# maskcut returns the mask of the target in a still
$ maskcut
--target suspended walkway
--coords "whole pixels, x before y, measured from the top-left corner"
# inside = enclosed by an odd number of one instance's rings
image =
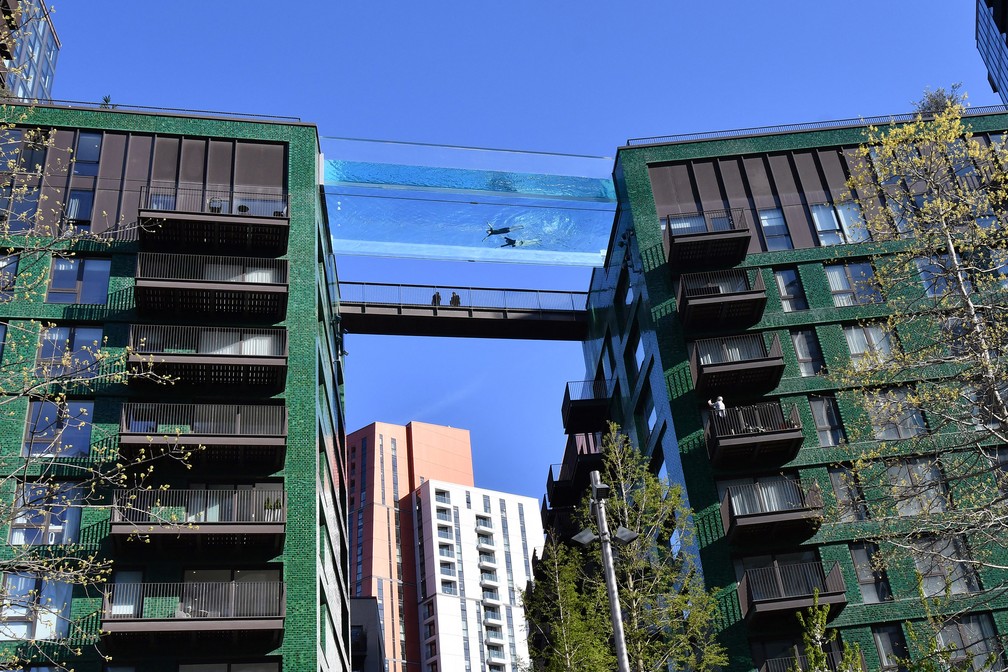
[[[339,282],[341,328],[352,334],[371,334],[582,341],[587,337],[588,317],[586,308],[587,292],[579,292],[348,282]]]

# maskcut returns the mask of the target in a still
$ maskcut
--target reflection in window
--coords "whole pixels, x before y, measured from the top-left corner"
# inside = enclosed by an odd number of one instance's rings
[[[792,241],[781,208],[759,210],[759,219],[766,243],[767,250],[772,251],[793,249]]]
[[[66,637],[69,631],[69,617],[71,604],[72,586],[68,584],[45,580],[29,574],[5,573],[4,578],[3,593],[4,599],[0,607],[0,641],[48,640]]]
[[[898,514],[903,517],[940,512],[944,512],[948,507],[948,497],[943,477],[939,465],[928,458],[911,458],[894,462],[885,469],[892,488]]]
[[[32,401],[29,406],[28,422],[24,446],[24,455],[56,457],[82,457],[88,455],[91,441],[93,410],[94,403],[90,401],[71,400],[66,402],[40,401]]]
[[[861,216],[860,208],[854,201],[837,204],[822,204],[810,206],[811,211],[821,246],[829,246],[868,241],[870,237]]]
[[[838,517],[843,522],[849,522],[865,520],[869,520],[869,514],[863,491],[855,473],[851,467],[847,466],[830,467],[829,472],[831,483],[838,505]]]
[[[819,440],[819,445],[823,447],[836,446],[845,441],[846,439],[837,404],[835,399],[831,397],[810,397],[810,403],[816,426]]]
[[[37,359],[37,370],[39,375],[48,376],[62,376],[89,377],[96,374],[95,357],[103,343],[103,331],[101,327],[79,326],[52,326],[43,330],[41,334]]]
[[[106,304],[108,299],[108,289],[112,260],[96,258],[53,258],[49,288],[46,300],[50,303],[81,304]]]
[[[102,134],[93,132],[80,132],[73,158],[74,165],[73,170],[74,175],[96,176],[98,172],[98,166],[101,152]]]
[[[0,301],[8,301],[14,298],[14,290],[17,274],[19,258],[17,255],[8,255],[6,256],[0,256]]]
[[[875,439],[880,440],[894,440],[911,438],[926,433],[926,425],[922,412],[911,404],[908,390],[904,388],[896,388],[888,390],[877,392],[868,396],[867,402]]]
[[[876,324],[850,325],[843,327],[853,366],[856,368],[862,364],[870,362],[877,363],[887,361],[892,352],[892,338],[890,332],[883,326]]]
[[[880,293],[875,285],[873,268],[869,262],[854,262],[856,263],[826,265],[825,269],[834,303],[837,307],[878,303],[882,300]]]
[[[893,599],[886,574],[884,570],[876,567],[877,561],[878,548],[876,544],[869,542],[850,544],[850,551],[857,576],[861,594],[864,603],[876,603]]]
[[[790,332],[802,377],[809,377],[819,375],[825,371],[825,365],[817,336],[813,329],[803,329]]]
[[[773,271],[782,303],[783,312],[793,312],[808,309],[808,304],[797,268],[786,268]]]
[[[82,494],[79,488],[70,483],[45,481],[24,483],[19,486],[15,506],[15,511],[11,527],[11,545],[57,545],[73,543],[79,539]]]
[[[962,539],[955,537],[929,537],[915,542],[913,555],[916,571],[921,575],[921,589],[925,597],[933,597],[949,594],[964,594],[979,591],[979,582],[965,543]]]
[[[909,653],[901,625],[897,624],[886,624],[872,627],[873,636],[880,659],[882,672],[908,672],[905,662],[909,660]]]
[[[1004,670],[1006,666],[1004,652],[990,615],[985,613],[964,615],[946,624],[938,634],[938,643],[942,650],[949,652],[953,664],[960,670],[964,664],[975,670]]]

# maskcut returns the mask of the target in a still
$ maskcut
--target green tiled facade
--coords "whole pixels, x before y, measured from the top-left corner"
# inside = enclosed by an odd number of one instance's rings
[[[102,209],[110,222],[136,223],[141,189],[160,181],[151,178],[161,146],[188,147],[232,147],[232,173],[242,170],[240,151],[255,157],[262,146],[282,157],[283,184],[275,186],[289,196],[286,209],[271,214],[288,225],[285,248],[259,254],[252,243],[235,256],[266,257],[287,263],[286,310],[274,317],[139,314],[135,298],[138,251],[161,252],[132,237],[76,254],[112,259],[106,305],[47,304],[45,280],[36,291],[21,291],[31,260],[22,257],[14,299],[0,304],[0,318],[12,333],[18,324],[44,323],[102,326],[110,352],[123,352],[132,323],[284,328],[287,339],[285,378],[281,386],[267,389],[239,385],[154,385],[139,381],[102,385],[83,394],[94,402],[91,456],[115,457],[119,448],[120,419],[124,402],[262,404],[286,407],[287,433],[282,462],[255,471],[240,457],[226,467],[198,461],[190,471],[155,470],[152,479],[178,489],[196,484],[265,482],[284,489],[287,519],[279,542],[270,550],[244,548],[241,534],[233,539],[234,546],[218,553],[210,546],[183,551],[165,538],[156,553],[145,552],[143,540],[112,543],[109,506],[89,507],[82,516],[80,538],[85,545],[115,559],[114,569],[142,570],[144,583],[181,582],[187,569],[262,568],[278,570],[286,592],[282,626],[275,649],[261,650],[262,637],[254,633],[232,639],[226,633],[216,645],[201,650],[188,640],[151,632],[143,646],[121,646],[114,633],[101,634],[102,589],[75,589],[71,614],[82,618],[114,665],[141,672],[175,672],[181,664],[271,662],[284,672],[349,669],[349,617],[347,576],[342,369],[334,309],[335,274],[324,200],[319,191],[317,130],[314,126],[295,122],[183,116],[41,106],[33,108],[4,108],[5,121],[20,126],[58,129],[56,144],[83,130],[102,133],[103,151],[95,188],[95,230]],[[0,459],[8,473],[22,466],[28,399],[17,399],[5,406],[0,421]],[[97,672],[106,668],[92,647],[86,646],[73,667],[80,672]],[[16,348],[4,348],[4,366],[9,367],[20,357],[34,358],[32,336]],[[204,208],[206,216],[228,227],[233,222],[215,212]],[[56,186],[65,189],[73,186],[64,166]],[[228,256],[229,251],[164,250]],[[147,146],[148,155],[137,159],[132,148]],[[151,617],[153,606],[146,599],[143,618]],[[36,265],[45,274],[50,262],[46,257]],[[0,497],[15,498],[14,483]],[[13,547],[2,543],[0,550],[10,556]],[[165,607],[169,618],[178,604]],[[183,165],[178,182],[187,180]]]
[[[587,378],[615,378],[618,392],[611,412],[655,465],[686,485],[697,528],[697,549],[708,586],[717,589],[721,608],[720,638],[729,651],[731,670],[754,670],[754,643],[798,633],[796,625],[751,630],[742,617],[735,564],[742,556],[815,549],[825,570],[838,562],[846,589],[846,607],[831,622],[845,642],[859,644],[868,670],[882,669],[871,627],[924,619],[912,558],[885,568],[894,599],[864,605],[848,543],[877,539],[878,522],[840,522],[828,468],[857,456],[869,422],[860,404],[824,376],[802,377],[789,331],[798,328],[815,330],[827,369],[833,363],[847,364],[850,357],[842,326],[885,314],[885,304],[835,307],[823,264],[868,259],[885,252],[881,245],[869,243],[819,247],[807,206],[833,200],[781,185],[801,178],[801,161],[817,152],[839,156],[837,165],[843,165],[843,151],[863,142],[863,128],[852,127],[626,147],[619,150],[614,172],[619,207],[604,267],[595,271],[591,286],[592,331],[585,347]],[[676,277],[682,272],[708,270],[670,268],[663,247],[663,217],[701,211],[727,193],[722,204],[710,209],[742,208],[753,238],[741,265],[751,281],[759,273],[766,288],[766,305],[759,322],[750,327],[709,332],[710,337],[757,333],[768,346],[778,336],[785,364],[782,380],[762,398],[745,390],[724,390],[725,404],[733,405],[732,394],[743,404],[779,399],[785,407],[798,405],[804,441],[794,460],[753,472],[795,472],[804,488],[817,483],[824,499],[825,521],[815,534],[790,547],[772,542],[732,547],[725,538],[716,479],[737,478],[747,474],[712,469],[703,427],[708,396],[696,393],[689,363],[689,342],[698,337],[685,331],[676,303]],[[795,237],[795,220],[812,243],[787,250],[766,252],[757,211],[761,209],[758,179],[745,171],[767,173],[772,192],[761,197],[788,212],[788,225]],[[835,395],[850,444],[821,449],[808,395]],[[773,270],[794,267],[800,275],[809,309],[784,312]],[[1008,635],[1008,599],[999,594],[974,608],[967,594],[948,607],[989,613],[1001,637]],[[968,117],[973,133],[1001,133],[1008,125],[1008,114]],[[1006,573],[982,569],[979,579],[984,587],[1003,585]],[[730,179],[740,169],[744,195],[732,200]],[[643,343],[643,364],[638,367],[635,354],[637,332]],[[648,419],[649,393],[656,413]],[[911,655],[916,645],[906,632]],[[657,175],[666,186],[654,183]]]

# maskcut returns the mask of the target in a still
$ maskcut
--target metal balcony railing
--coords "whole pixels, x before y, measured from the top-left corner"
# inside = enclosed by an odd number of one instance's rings
[[[104,620],[245,619],[278,618],[285,616],[285,587],[282,581],[248,582],[225,582],[126,583],[114,583],[105,592],[103,615]]]
[[[697,366],[704,366],[739,363],[764,359],[782,358],[782,352],[778,337],[775,333],[770,350],[768,350],[761,334],[746,334],[742,335],[698,340],[694,342],[693,355]]]
[[[192,404],[150,403],[123,403],[120,434],[159,435],[173,436],[189,434],[211,437],[238,437],[253,438],[264,437],[281,438],[287,436],[287,414],[285,406],[279,405]]]
[[[707,429],[708,436],[715,438],[738,437],[801,429],[801,424],[797,404],[792,404],[786,407],[777,402],[765,402],[754,405],[727,407],[722,415],[715,411],[710,414]]]
[[[209,185],[204,188],[190,187],[149,185],[141,188],[140,203],[140,210],[210,214],[227,214],[257,217],[284,218],[288,217],[288,195],[280,190],[234,190],[225,185]]]
[[[684,298],[698,298],[737,294],[755,291],[766,291],[761,274],[757,273],[754,281],[750,281],[749,276],[745,271],[736,269],[731,270],[684,274],[681,278],[680,296]]]
[[[563,481],[572,480],[582,458],[589,455],[600,455],[602,451],[602,432],[593,433],[576,433],[569,436],[566,447],[563,461],[559,469],[557,480]]]
[[[287,357],[287,331],[282,328],[239,328],[166,325],[130,325],[129,344],[135,353],[142,355],[201,355],[211,357]]]
[[[759,668],[759,672],[793,672],[797,669],[803,672],[811,669],[807,655],[799,655],[794,657],[783,657],[766,660]],[[842,654],[837,651],[826,651],[826,667],[832,672],[839,670],[842,662]],[[859,660],[861,670],[867,670],[862,653]]]
[[[288,281],[288,261],[283,259],[159,253],[138,253],[137,258],[136,279],[141,280],[167,280],[243,284],[264,284],[285,285]]]
[[[564,403],[569,404],[570,402],[585,401],[607,400],[611,397],[613,381],[608,379],[597,380],[577,381],[567,382]]]
[[[825,573],[820,562],[790,563],[779,563],[775,560],[771,565],[747,570],[739,584],[739,594],[747,596],[747,604],[743,605],[744,614],[753,603],[792,598],[812,598],[815,593],[844,593],[845,587],[839,564],[834,563],[829,573]]]
[[[281,489],[227,490],[196,489],[180,490],[127,490],[116,490],[113,496],[112,523],[124,522],[141,524],[234,523],[242,524],[283,523],[286,519],[286,493]]]
[[[726,490],[724,501],[729,507],[733,516],[766,514],[806,508],[805,497],[797,478],[780,477],[778,478],[762,479],[757,483],[735,485]]]
[[[670,237],[711,233],[722,233],[732,231],[743,231],[748,230],[747,220],[745,210],[741,208],[723,210],[714,210],[701,212],[666,215],[663,227]]]

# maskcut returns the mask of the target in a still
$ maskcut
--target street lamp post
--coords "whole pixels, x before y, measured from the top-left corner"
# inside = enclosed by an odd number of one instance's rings
[[[599,471],[595,470],[590,473],[591,485],[591,505],[595,514],[599,532],[598,537],[588,528],[573,537],[574,541],[586,546],[596,539],[600,539],[605,579],[610,607],[619,672],[630,672],[614,565],[610,536],[605,509],[605,501],[610,492],[610,487],[602,483]],[[616,533],[616,539],[626,544],[632,541],[639,535],[621,526]]]

